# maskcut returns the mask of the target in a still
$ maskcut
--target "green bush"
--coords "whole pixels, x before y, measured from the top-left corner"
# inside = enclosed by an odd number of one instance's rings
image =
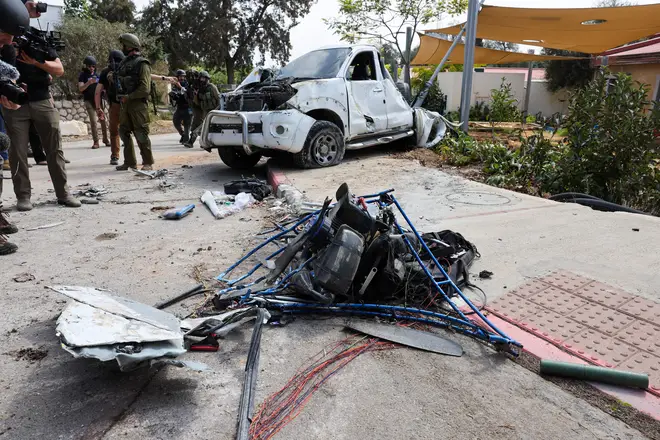
[[[503,77],[499,89],[491,89],[490,108],[490,112],[488,116],[488,120],[493,128],[497,122],[510,122],[519,121],[521,118],[521,113],[518,108],[518,102],[513,95],[511,83],[506,82],[505,78]]]
[[[431,111],[437,112],[444,115],[447,103],[447,97],[440,89],[436,80],[432,85],[422,106],[424,108]],[[425,86],[431,77],[435,70],[435,67],[430,67],[428,68],[413,68],[414,77],[411,80],[411,87],[413,96],[416,96]]]
[[[54,80],[57,91],[69,98],[80,95],[77,86],[77,80],[82,67],[82,62],[86,56],[91,55],[95,57],[98,63],[97,67],[99,71],[105,67],[108,56],[110,50],[121,49],[118,39],[119,35],[126,32],[137,33],[143,46],[142,54],[153,62],[164,59],[160,45],[154,39],[124,23],[111,23],[102,19],[79,18],[65,15],[62,22],[56,29],[62,33],[62,38],[66,48],[59,54],[65,70],[64,76]]]
[[[476,102],[475,105],[470,108],[469,116],[469,120],[474,121],[485,121],[489,120],[490,110],[489,106],[485,102],[481,101],[482,102]]]
[[[654,137],[660,127],[660,109],[657,104],[650,108],[651,104],[646,98],[649,87],[634,81],[627,74],[619,73],[610,80],[607,72],[603,72],[583,88],[575,91],[571,98],[568,117],[566,122],[568,151],[560,161],[560,174],[559,183],[564,190],[588,193],[612,202],[632,206],[660,213],[660,173],[654,163],[660,156],[660,151]]]

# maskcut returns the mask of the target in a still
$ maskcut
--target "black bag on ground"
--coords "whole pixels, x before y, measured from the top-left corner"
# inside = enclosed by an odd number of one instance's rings
[[[230,195],[236,195],[242,192],[247,193],[251,193],[256,200],[260,201],[272,194],[272,188],[265,182],[255,178],[250,179],[242,179],[229,182],[224,185],[224,193]]]

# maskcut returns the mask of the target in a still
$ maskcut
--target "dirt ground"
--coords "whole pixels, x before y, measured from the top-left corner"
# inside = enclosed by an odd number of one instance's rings
[[[106,187],[110,192],[99,205],[86,205],[76,210],[55,206],[46,169],[32,168],[35,210],[28,213],[10,213],[21,231],[10,238],[21,247],[17,253],[3,258],[4,288],[0,298],[0,439],[235,439],[236,417],[251,328],[241,328],[222,339],[219,353],[188,353],[181,358],[207,363],[211,371],[199,372],[168,367],[122,374],[86,359],[75,360],[58,345],[54,323],[67,301],[44,286],[61,284],[100,287],[151,305],[195,286],[198,280],[214,277],[252,246],[270,214],[266,206],[258,206],[222,220],[215,220],[199,202],[193,214],[180,221],[162,221],[154,207],[183,205],[197,202],[203,191],[221,189],[224,182],[241,176],[221,164],[216,154],[188,150],[177,144],[178,135],[153,136],[157,166],[169,169],[172,186],[161,190],[159,181],[115,171],[107,165],[108,149],[90,150],[87,141],[65,145],[71,186],[74,190],[84,184]],[[289,439],[322,439],[445,438],[468,439],[644,439],[646,435],[483,345],[465,337],[440,332],[464,346],[464,357],[452,358],[406,349],[364,354],[331,379],[315,394],[303,413],[274,438]],[[466,192],[487,194],[480,201],[495,200],[523,215],[554,212],[569,216],[582,210],[573,207],[544,209],[546,202],[503,191],[487,191],[473,183],[418,164],[389,157],[390,149],[350,154],[346,163],[329,170],[291,171],[291,178],[310,200],[320,201],[346,179],[357,193],[394,187],[422,230],[435,230],[441,218],[463,219],[459,230],[475,241],[484,255],[476,271],[489,267],[496,275],[491,284],[483,284],[495,297],[505,283],[513,287],[541,270],[556,269],[533,254],[523,269],[497,250],[497,237],[486,238],[487,227],[472,220],[496,219],[503,206],[460,203]],[[342,319],[297,320],[285,327],[264,329],[256,403],[278,390],[311,355],[346,336]],[[637,222],[644,233],[634,236],[657,249],[655,225]],[[168,310],[183,317],[202,299],[194,298]],[[5,180],[4,206],[10,208],[15,204],[10,182]],[[657,263],[653,260],[633,266],[631,277]],[[25,273],[34,275],[34,280],[18,283],[12,278]],[[25,229],[59,222],[63,225],[31,232]],[[654,280],[647,276],[633,286],[641,290]],[[510,246],[511,234],[490,229]],[[253,173],[263,178],[266,169],[262,164]],[[605,258],[600,264],[609,272],[611,263]],[[505,267],[517,268],[507,275]],[[556,251],[548,245],[548,256]]]

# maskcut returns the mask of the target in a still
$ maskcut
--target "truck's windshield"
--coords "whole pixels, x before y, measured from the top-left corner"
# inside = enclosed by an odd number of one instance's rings
[[[308,53],[293,61],[281,69],[277,77],[278,79],[287,78],[323,79],[336,77],[342,65],[351,52],[351,48],[336,48],[332,49],[326,49],[313,51]]]

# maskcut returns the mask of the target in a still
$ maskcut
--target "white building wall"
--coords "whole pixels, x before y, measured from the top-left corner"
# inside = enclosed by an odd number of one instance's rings
[[[511,85],[514,96],[518,101],[518,107],[522,111],[524,106],[526,83],[524,73],[510,73],[506,74],[498,73],[475,72],[473,76],[472,97],[469,105],[473,106],[478,102],[490,102],[491,89],[499,89],[503,76]],[[557,112],[566,113],[568,105],[566,92],[550,93],[545,86],[545,81],[532,81],[529,114],[536,114],[540,112],[545,116],[549,116]],[[443,93],[447,94],[447,111],[459,111],[461,96],[462,72],[443,72],[438,75],[438,84]]]

